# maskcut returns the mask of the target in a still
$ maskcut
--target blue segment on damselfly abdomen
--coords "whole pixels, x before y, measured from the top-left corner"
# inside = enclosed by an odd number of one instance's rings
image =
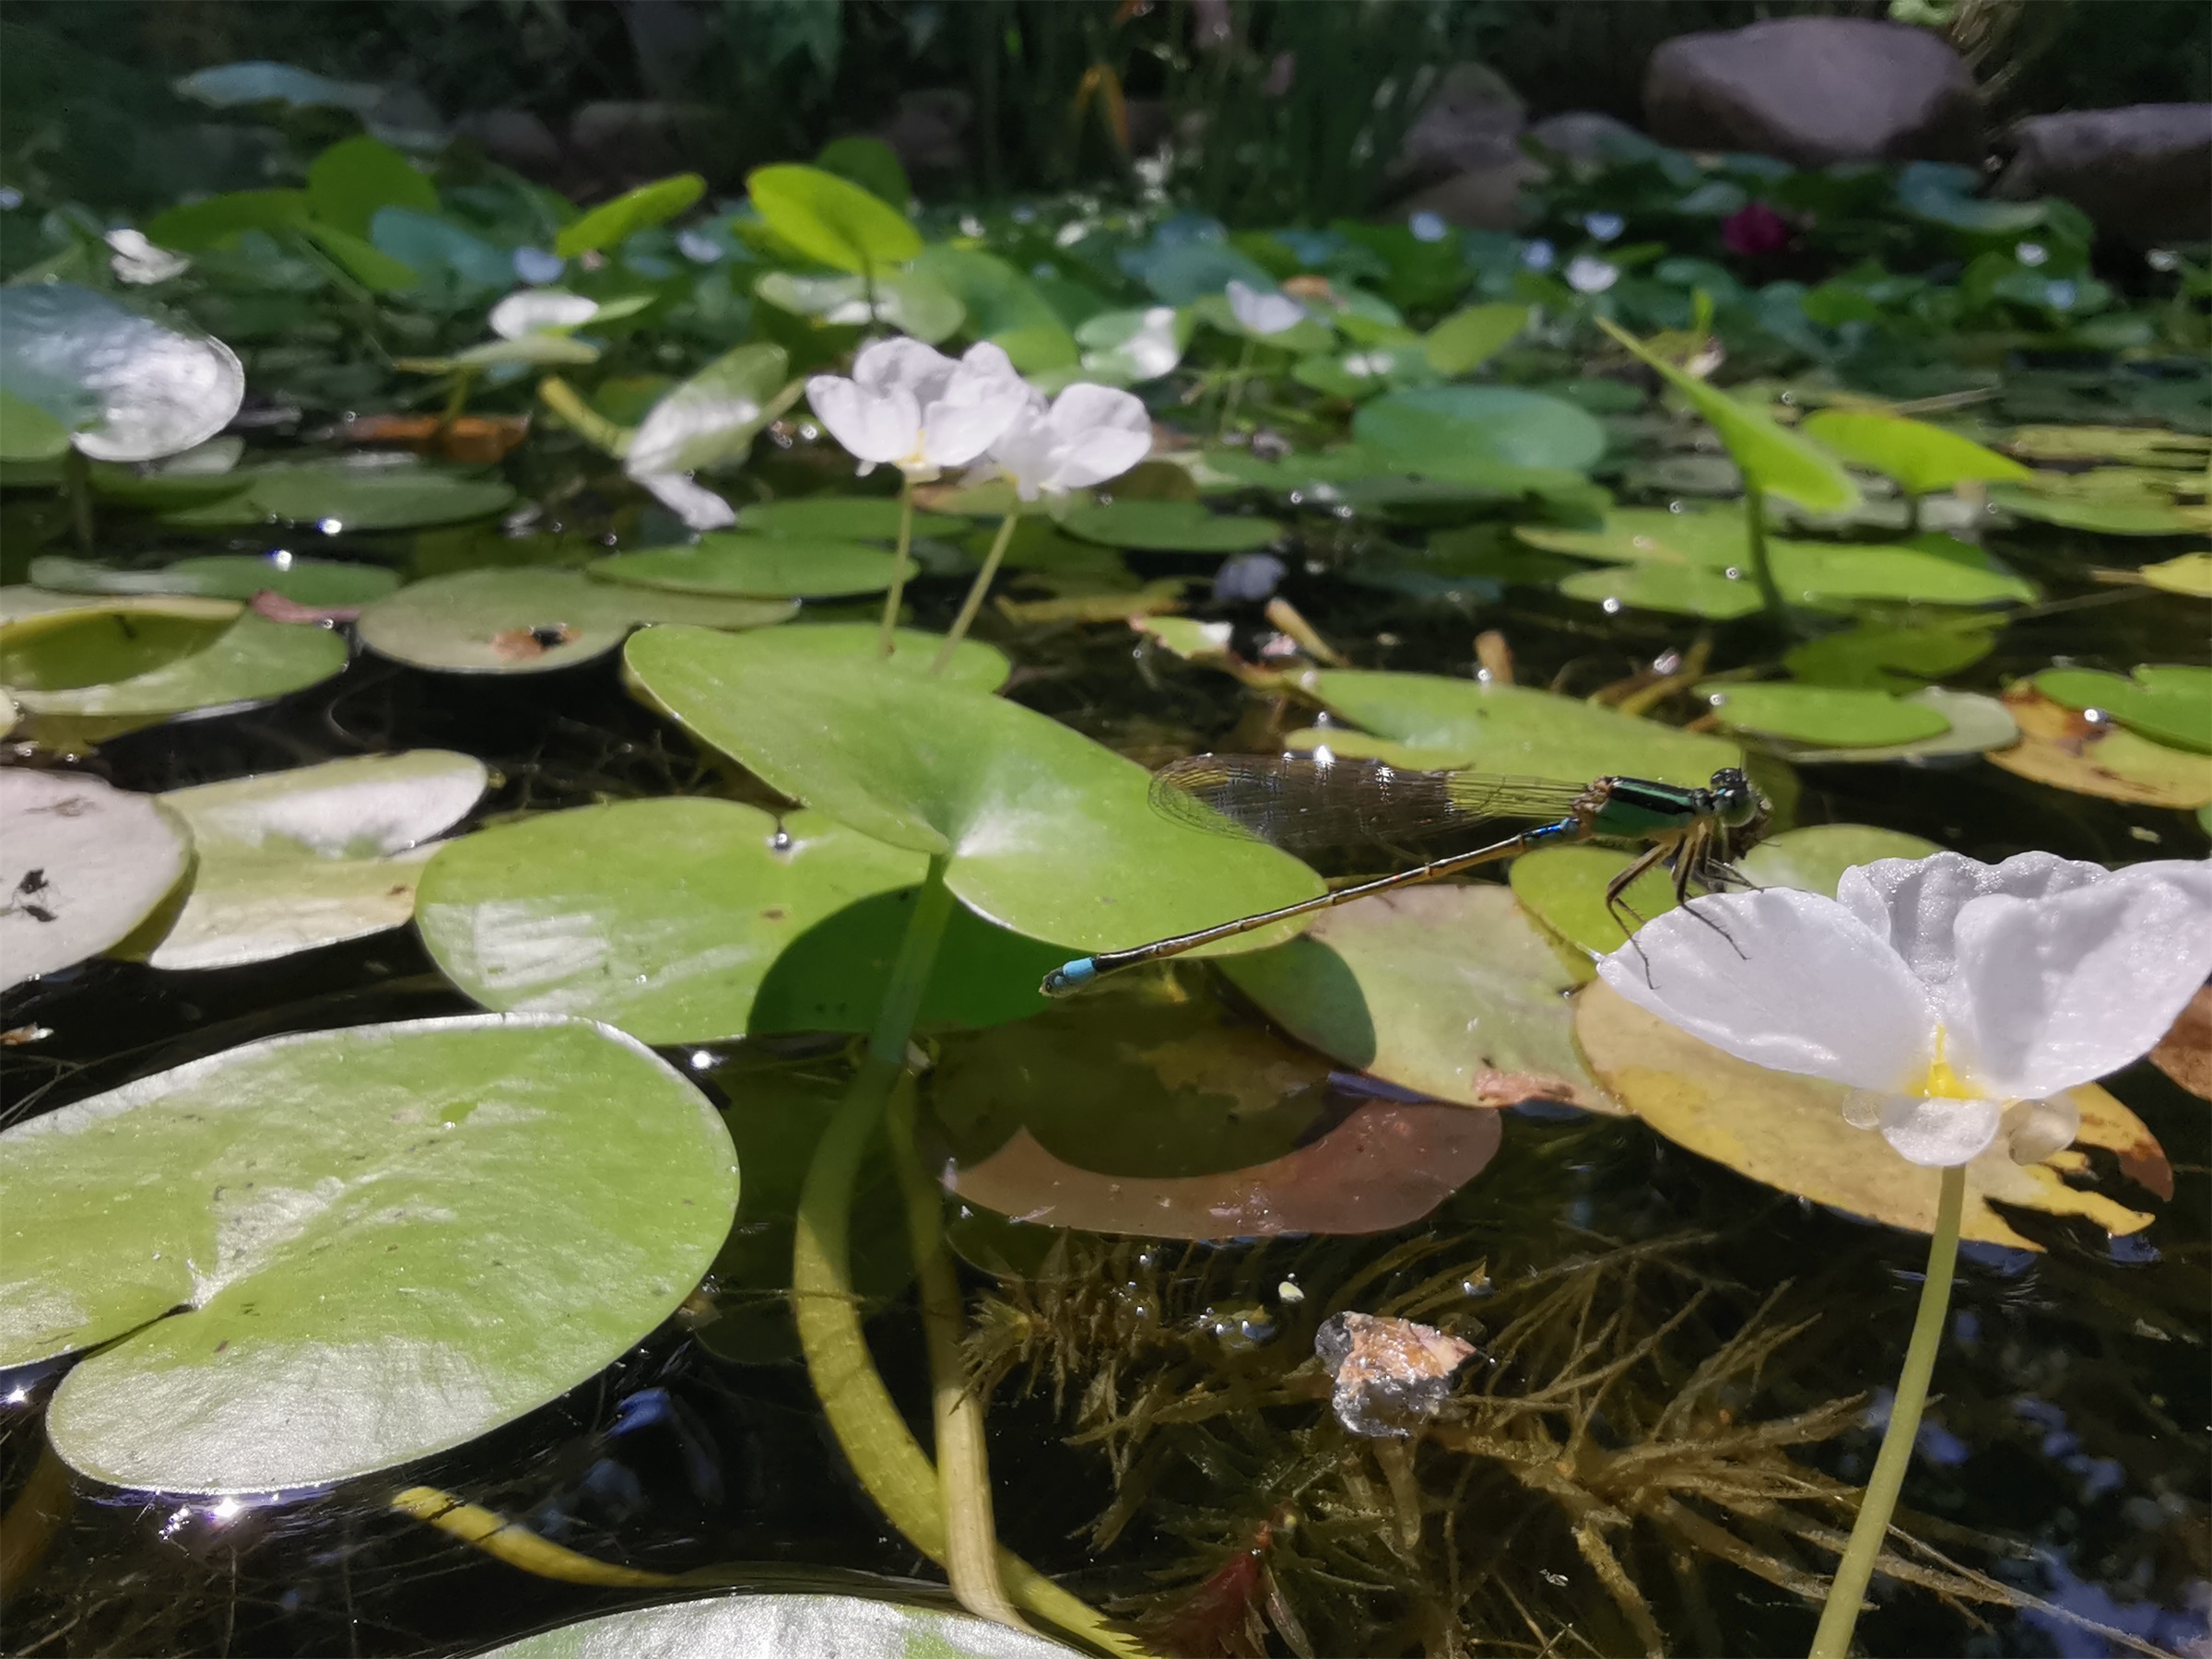
[[[1606,904],[1628,934],[1634,916],[1621,895],[1639,875],[1661,863],[1672,871],[1677,902],[1686,902],[1691,882],[1712,888],[1745,884],[1730,864],[1764,833],[1768,806],[1739,769],[1724,769],[1700,788],[1618,776],[1581,784],[1463,771],[1422,771],[1321,751],[1308,755],[1201,756],[1173,762],[1155,775],[1150,799],[1163,817],[1212,832],[1260,839],[1292,852],[1363,843],[1401,844],[1492,821],[1542,819],[1541,827],[1389,876],[1334,890],[1319,898],[1169,938],[1076,959],[1047,976],[1041,990],[1048,995],[1066,994],[1113,971],[1171,957],[1256,928],[1402,887],[1437,879],[1551,843],[1598,841],[1641,845],[1646,850],[1606,888]]]

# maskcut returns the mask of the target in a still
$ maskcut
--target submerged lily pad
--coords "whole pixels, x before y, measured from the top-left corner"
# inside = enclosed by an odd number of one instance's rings
[[[1575,1051],[1567,992],[1584,978],[1529,924],[1505,886],[1480,884],[1413,888],[1324,912],[1302,936],[1273,949],[1227,960],[1222,971],[1273,1020],[1292,1035],[1335,1059],[1399,1087],[1462,1105],[1500,1107],[1536,1098],[1603,1111],[1614,1109]]]
[[[1988,755],[1990,761],[2018,775],[2070,791],[2133,804],[2194,810],[2212,806],[2212,757],[2159,744],[2112,722],[2096,722],[2046,696],[2030,683],[2020,683],[2005,692],[2002,704],[2018,725],[2019,741]]]
[[[54,1449],[82,1474],[117,1487],[239,1493],[311,1487],[366,1474],[465,1443],[582,1383],[656,1326],[690,1291],[723,1241],[735,1206],[738,1176],[728,1134],[703,1096],[632,1039],[582,1021],[485,1016],[290,1035],[244,1045],[28,1121],[5,1134],[5,1248],[0,1259],[0,1365],[18,1365],[112,1343],[71,1370],[50,1403],[46,1428]]]
[[[606,654],[636,628],[653,622],[683,620],[712,628],[759,628],[787,620],[797,607],[786,601],[660,593],[622,583],[594,582],[581,573],[536,567],[467,571],[416,582],[364,609],[358,623],[361,643],[383,655],[417,667],[463,673],[534,673],[567,667]]]
[[[780,1030],[865,1030],[874,1020],[927,857],[881,843],[809,810],[777,819],[751,806],[713,799],[671,798],[581,807],[505,824],[448,844],[424,872],[415,913],[424,942],[442,971],[474,1001],[499,1010],[593,1017],[657,1044],[714,1041]],[[1048,1006],[1036,986],[1065,952],[1007,935],[962,911],[950,926],[917,1018],[924,1025],[980,1026],[1029,1016]]]
[[[899,532],[900,507],[896,498],[820,496],[754,504],[738,510],[737,528],[764,535],[808,539],[894,541]],[[966,519],[917,510],[913,515],[912,535],[916,537],[959,535],[969,528]]]
[[[1725,740],[1630,716],[1538,688],[1415,674],[1336,669],[1310,672],[1300,684],[1337,715],[1364,728],[1373,738],[1331,728],[1297,733],[1291,741],[1303,748],[1324,743],[1342,754],[1374,754],[1396,763],[1427,767],[1475,767],[1482,771],[1582,782],[1604,775],[1626,775],[1686,785],[1704,785],[1720,768],[1742,765],[1742,751]]]
[[[1151,810],[1147,771],[1043,715],[970,688],[862,657],[841,662],[836,675],[819,674],[819,650],[781,638],[805,629],[726,637],[694,629],[654,629],[632,640],[626,661],[645,695],[706,742],[732,755],[773,787],[881,841],[947,859],[945,881],[971,910],[1009,930],[1086,951],[1128,945],[1299,900],[1321,890],[1311,870],[1278,851],[1171,823]],[[1253,948],[1280,938],[1261,931],[1230,942],[1233,948]]]
[[[71,433],[70,441],[88,457],[111,462],[144,462],[191,449],[221,430],[241,407],[244,374],[237,357],[219,339],[190,334],[135,313],[92,289],[57,282],[26,282],[0,288],[0,358],[11,399],[35,406]]]
[[[748,1594],[628,1610],[559,1628],[489,1651],[485,1659],[735,1659],[773,1655],[778,1659],[1063,1659],[1076,1651],[1036,1635],[977,1618],[850,1595]]]
[[[119,943],[162,903],[184,872],[192,856],[189,836],[150,796],[122,791],[93,776],[11,767],[0,770],[0,990],[70,966]]]
[[[412,916],[420,867],[437,849],[428,843],[470,810],[489,782],[485,765],[472,757],[438,749],[355,758],[170,792],[160,799],[190,827],[197,860],[185,906],[147,959],[159,969],[208,969],[264,960],[402,925]]]
[[[2070,709],[2094,710],[2153,741],[2201,752],[2212,751],[2212,669],[2184,665],[2142,665],[2126,677],[2100,671],[2072,668],[2047,669],[2033,677],[2036,690]]]
[[[327,534],[413,528],[485,517],[509,509],[518,498],[511,486],[495,477],[477,477],[378,453],[342,458],[273,464],[241,469],[229,476],[242,487],[220,499],[164,512],[163,522],[179,526],[221,528],[280,522],[312,524]]]
[[[1670,1140],[1770,1186],[1897,1227],[1933,1231],[1938,1172],[1908,1166],[1877,1132],[1852,1127],[1843,1115],[1844,1086],[1756,1066],[1723,1053],[1628,1002],[1601,982],[1578,994],[1576,1033],[1594,1070],[1631,1112]],[[2031,1251],[2038,1247],[2006,1223],[1990,1200],[2064,1216],[2079,1214],[2115,1234],[2137,1231],[2153,1219],[2101,1193],[2067,1185],[2060,1171],[2080,1169],[2079,1155],[2065,1151],[2041,1163],[2016,1165],[2001,1139],[1966,1166],[1968,1189],[1963,1238]],[[2079,1144],[2112,1148],[2139,1178],[2157,1182],[2166,1160],[2148,1130],[2104,1090],[2092,1085],[2066,1091],[2082,1113]]]
[[[1071,508],[1060,521],[1069,534],[1103,546],[1155,551],[1216,553],[1244,551],[1269,546],[1280,538],[1284,527],[1275,520],[1215,514],[1195,501],[1130,500]]]
[[[2199,500],[2186,503],[2177,498],[2191,475],[2136,467],[2098,467],[2083,473],[2036,473],[2027,480],[1992,485],[1990,500],[2013,512],[2068,527],[2118,535],[2173,535],[2212,530],[2212,509]]]
[[[1824,747],[1893,746],[1937,736],[1948,730],[1948,723],[1938,710],[1905,700],[1885,690],[1774,682],[1710,682],[1696,688],[1709,701],[1719,724],[1731,730]]]
[[[194,595],[246,601],[267,590],[298,605],[321,609],[343,609],[362,606],[395,591],[401,582],[396,573],[381,567],[346,561],[283,556],[218,555],[184,559],[157,570],[127,571],[65,556],[44,555],[31,561],[32,581],[42,588],[95,594]]]
[[[588,567],[590,574],[606,581],[676,592],[759,596],[826,596],[878,592],[889,587],[898,562],[893,552],[860,542],[709,531],[695,546],[642,550],[597,559]]]

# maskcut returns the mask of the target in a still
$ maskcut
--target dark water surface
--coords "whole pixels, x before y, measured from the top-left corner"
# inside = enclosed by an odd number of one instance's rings
[[[439,1653],[467,1650],[654,1595],[535,1579],[388,1509],[394,1487],[418,1481],[460,1492],[597,1559],[668,1571],[747,1561],[761,1586],[935,1577],[863,1498],[832,1444],[774,1300],[727,1294],[723,1322],[679,1317],[589,1384],[434,1465],[244,1511],[78,1486],[60,1507],[43,1559],[7,1603],[0,1641],[10,1653]],[[1650,1332],[1704,1295],[1591,1421],[1594,1443],[1617,1449],[1633,1436],[1632,1394],[1660,1398],[1744,1331],[1810,1322],[1729,1394],[1734,1413],[1776,1418],[1891,1383],[1910,1326],[1925,1241],[1791,1199],[1673,1147],[1637,1123],[1547,1109],[1510,1114],[1502,1156],[1422,1228],[1363,1240],[1071,1253],[1039,1293],[1145,1315],[1189,1335],[1184,1386],[1285,1369],[1310,1347],[1316,1292],[1391,1259],[1375,1292],[1435,1279],[1493,1333],[1539,1288],[1596,1264],[1627,1331]],[[2007,1217],[2043,1253],[1968,1246],[1906,1503],[1916,1534],[1954,1559],[2159,1649],[2210,1652],[2212,1115],[2148,1065],[2108,1083],[2160,1138],[2177,1171],[2174,1197],[2159,1205],[2100,1161],[2100,1187],[2159,1218],[2132,1239],[2035,1214]],[[614,662],[523,678],[433,677],[364,657],[338,679],[274,708],[149,730],[107,745],[89,764],[124,787],[156,791],[371,750],[441,746],[480,755],[503,779],[475,817],[729,786],[677,733],[622,692]],[[1558,1503],[1441,1456],[1417,1470],[1432,1512],[1422,1552],[1383,1559],[1371,1519],[1326,1517],[1349,1487],[1316,1474],[1304,1542],[1275,1559],[1317,1651],[1406,1652],[1641,1652]],[[407,930],[252,968],[179,975],[100,960],[18,993],[0,1013],[53,1035],[5,1054],[6,1124],[241,1042],[282,1032],[466,1011]],[[1065,1445],[1049,1382],[1030,1396],[1002,1393],[990,1419],[1000,1527],[1007,1542],[1098,1603],[1157,1590],[1153,1573],[1219,1564],[1279,1507],[1282,1468],[1330,1455],[1314,1435],[1326,1406],[1272,1403],[1236,1417],[1204,1460],[1154,1468],[1152,1496],[1095,1558],[1083,1538],[1116,1489],[1102,1451]],[[1361,666],[1469,675],[1477,628],[1506,632],[1523,681],[1585,694],[1689,641],[1694,624],[1599,612],[1533,589],[1421,603],[1295,562],[1286,594]],[[2065,794],[1972,759],[1959,764],[1803,767],[1795,821],[1887,825],[1991,861],[2032,847],[2099,862],[2204,855],[2205,836],[2189,816]],[[1118,624],[997,638],[1018,665],[1008,694],[1148,764],[1199,748],[1265,748],[1271,712],[1225,677],[1141,648]],[[2010,623],[1995,653],[1950,683],[1986,691],[2062,657],[2106,667],[2202,658],[2202,606],[2083,578],[2114,546],[2031,529],[1995,548],[2060,606]],[[1677,1653],[1802,1652],[1814,1614],[1790,1591],[1638,1524],[1611,1535]],[[1878,1653],[2092,1654],[2129,1649],[2052,1615],[1879,1585],[1859,1639]],[[842,1041],[782,1039],[724,1045],[701,1086],[738,1102],[764,1074],[831,1100],[845,1065]],[[17,1376],[0,1406],[0,1487],[11,1500],[34,1478],[50,1375]],[[879,1364],[926,1441],[925,1358],[903,1294],[869,1324]],[[1793,1453],[1839,1479],[1863,1479],[1879,1430],[1871,1419]],[[921,582],[917,623],[943,628],[963,582]],[[1741,623],[1720,629],[1717,665],[1760,654]],[[1100,996],[1057,1018],[1113,1022],[1126,1005]],[[1202,1000],[1234,994],[1197,970],[1182,982]],[[1619,1246],[1648,1246],[1641,1266],[1603,1266]],[[1764,1542],[1817,1570],[1827,1561],[1774,1535]],[[1206,610],[1258,629],[1256,606]]]

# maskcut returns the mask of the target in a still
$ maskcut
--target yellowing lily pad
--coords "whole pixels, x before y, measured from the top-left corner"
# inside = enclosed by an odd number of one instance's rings
[[[2170,559],[2143,567],[2136,573],[2146,584],[2166,591],[2201,598],[2212,598],[2212,553],[2197,552],[2181,555]]]
[[[2112,722],[2090,722],[2082,713],[2041,694],[2032,684],[2021,683],[2006,691],[2002,702],[2018,724],[2021,736],[2014,746],[1988,753],[1990,761],[2021,776],[2071,791],[2136,805],[2194,809],[2212,806],[2212,758],[2155,742]]]
[[[1668,1139],[1767,1185],[1894,1226],[1933,1231],[1939,1172],[1908,1163],[1876,1131],[1853,1128],[1842,1116],[1843,1086],[1752,1065],[1703,1043],[1594,982],[1577,995],[1576,1034],[1594,1071],[1630,1111]],[[2039,1248],[2006,1223],[1992,1200],[2060,1216],[2081,1215],[2113,1234],[2137,1232],[2154,1218],[2100,1192],[2069,1185],[2060,1172],[2079,1168],[2080,1157],[2062,1151],[2042,1163],[2015,1164],[2001,1140],[1967,1165],[1966,1239],[2029,1250]],[[2082,1113],[2081,1143],[2115,1150],[2137,1178],[2155,1184],[2166,1160],[2147,1129],[2106,1092],[2091,1084],[2067,1092]]]
[[[0,768],[0,990],[70,966],[119,943],[166,900],[190,863],[191,842],[181,823],[159,808],[152,796],[124,792],[88,774]]]
[[[1276,948],[1223,961],[1225,974],[1284,1030],[1343,1064],[1435,1099],[1473,1106],[1500,1107],[1533,1099],[1557,1100],[1602,1112],[1616,1110],[1582,1061],[1572,1039],[1568,992],[1584,977],[1527,920],[1503,885],[1415,887],[1326,912],[1300,937]]]
[[[518,820],[448,843],[423,875],[416,922],[441,970],[474,1000],[495,1010],[593,1017],[655,1044],[718,1041],[778,1030],[865,1030],[871,1024],[928,860],[803,810],[779,820],[753,807],[722,800],[679,797],[586,806]],[[1029,1016],[1048,1006],[1036,986],[1068,953],[1002,932],[962,910],[949,926],[918,1017],[923,1025],[980,1026]]]
[[[589,1379],[650,1332],[689,1294],[724,1240],[735,1205],[738,1171],[727,1130],[699,1091],[635,1041],[582,1021],[483,1017],[293,1034],[241,1046],[31,1119],[0,1136],[5,1201],[0,1210],[0,1366],[96,1348],[59,1383],[45,1418],[50,1443],[77,1471],[112,1486],[174,1491],[258,1492],[318,1486],[393,1466],[472,1441]]]
[[[2034,677],[2034,688],[2045,696],[2071,709],[2095,711],[2156,742],[2201,752],[2212,752],[2212,669],[2184,665],[2141,665],[2127,677],[2088,669],[2054,667]]]
[[[1813,686],[1783,682],[1708,682],[1697,689],[1709,701],[1719,723],[1730,730],[1824,747],[1899,745],[1939,735],[1948,730],[1948,722],[1937,710],[1907,701],[1885,690]]]
[[[196,861],[185,905],[147,958],[154,967],[171,970],[227,967],[267,959],[402,925],[412,916],[419,869],[437,848],[429,842],[470,810],[488,784],[487,769],[473,757],[437,749],[355,758],[171,792],[159,798],[190,827]]]
[[[2057,462],[2106,460],[2137,465],[2200,470],[2212,456],[2212,438],[2156,429],[2091,425],[2032,425],[2017,428],[2005,441],[2011,453],[2033,461]]]
[[[358,623],[361,641],[381,654],[419,668],[465,673],[536,673],[571,666],[612,652],[636,626],[681,619],[712,628],[757,629],[787,620],[797,608],[788,601],[661,593],[623,583],[594,582],[577,572],[524,567],[466,571],[414,583],[364,609]]]
[[[597,559],[588,567],[590,574],[602,580],[673,592],[767,597],[827,596],[879,592],[890,586],[898,562],[893,552],[861,542],[710,531],[695,546],[642,550]]]
[[[1430,767],[1473,767],[1489,772],[1583,782],[1603,775],[1626,775],[1686,785],[1705,785],[1716,769],[1742,765],[1742,751],[1723,739],[1629,716],[1537,688],[1426,675],[1334,669],[1312,671],[1300,684],[1337,715],[1362,727],[1371,737],[1333,729],[1296,733],[1292,744],[1306,748],[1324,742],[1344,754],[1373,754],[1394,763]]]

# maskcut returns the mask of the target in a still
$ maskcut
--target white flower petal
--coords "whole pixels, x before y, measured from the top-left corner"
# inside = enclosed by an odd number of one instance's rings
[[[952,360],[921,342],[905,336],[895,336],[865,346],[855,356],[853,379],[863,390],[877,394],[902,387],[913,395],[918,406],[937,394],[953,375],[957,367]]]
[[[1982,1099],[1967,1100],[1899,1097],[1891,1100],[1883,1113],[1880,1132],[1892,1147],[1912,1163],[1933,1167],[1946,1167],[1967,1163],[1987,1147],[1996,1136],[2005,1111],[1998,1101]]]
[[[1933,1057],[1935,1021],[1924,993],[1901,959],[1867,927],[1832,900],[1795,889],[1775,888],[1702,898],[1655,919],[1599,965],[1605,982],[1630,1000],[1724,1051],[1757,1065],[1874,1089],[1895,1090],[1918,1084]]]
[[[631,476],[693,529],[702,531],[726,527],[735,523],[736,512],[722,496],[695,483],[688,475],[680,473],[654,473]]]
[[[2070,1097],[2061,1096],[2046,1100],[2012,1101],[2005,1110],[2000,1131],[2014,1162],[2023,1164],[2040,1161],[2071,1145],[2080,1131],[2080,1111]]]
[[[1899,952],[1924,982],[1935,987],[1947,982],[1953,971],[1955,923],[1959,910],[1974,899],[1997,893],[2035,900],[2088,884],[2110,874],[2102,866],[2065,860],[2047,853],[2030,853],[1990,865],[1949,851],[1917,859],[1887,859],[1846,870],[1839,885],[1836,899]]]
[[[1940,1012],[1947,1036],[1946,1058],[1965,1086],[2005,1099],[2037,1099],[2108,1074],[2149,1052],[2212,971],[2212,862],[2165,861],[2131,866],[2068,888],[2065,879],[2045,884],[2050,898],[1994,893],[1968,901],[1956,919],[1957,970],[1942,992]]]
[[[1020,375],[1003,348],[994,343],[983,341],[971,346],[959,360],[956,372],[964,378],[1002,384],[1011,382],[1027,387]]]
[[[574,328],[591,321],[598,313],[598,303],[587,298],[558,289],[523,289],[506,296],[492,308],[488,320],[492,332],[501,338],[513,340],[541,330]]]
[[[820,421],[848,452],[866,464],[900,463],[914,453],[921,441],[921,415],[912,394],[900,387],[873,392],[846,378],[817,375],[807,382],[808,403]]]
[[[990,392],[976,402],[954,402],[950,396],[929,406],[924,415],[921,451],[923,459],[935,466],[959,466],[973,461],[1001,437],[1022,414],[1030,394],[1025,384],[1017,381],[1010,385]],[[971,392],[956,382],[950,393]]]
[[[1295,300],[1279,292],[1265,293],[1233,278],[1227,285],[1226,293],[1232,314],[1240,325],[1253,335],[1267,336],[1286,332],[1306,319],[1306,310]]]

